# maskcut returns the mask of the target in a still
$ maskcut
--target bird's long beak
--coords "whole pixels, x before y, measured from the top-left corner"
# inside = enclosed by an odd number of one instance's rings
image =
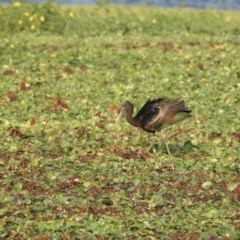
[[[115,124],[117,124],[121,118],[122,116],[125,112],[125,107],[122,107],[122,108],[118,116],[115,121]]]

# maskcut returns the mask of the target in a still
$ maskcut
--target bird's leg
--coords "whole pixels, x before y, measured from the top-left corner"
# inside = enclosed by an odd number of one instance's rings
[[[155,142],[155,133],[153,133],[153,135],[151,143],[148,149],[149,152],[153,146]]]
[[[170,154],[171,156],[171,153],[169,149],[166,137],[162,134],[161,133],[162,139],[164,142],[169,156]]]
[[[161,137],[162,135],[162,140],[163,140],[166,146],[167,151],[169,156],[171,155],[171,153],[168,146],[167,139],[162,133]],[[173,163],[171,167],[172,171],[175,171],[175,167]]]

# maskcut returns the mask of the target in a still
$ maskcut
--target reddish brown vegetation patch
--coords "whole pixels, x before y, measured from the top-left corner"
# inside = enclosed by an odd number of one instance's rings
[[[120,113],[120,108],[118,106],[114,105],[110,107],[110,113],[114,115],[116,115]]]
[[[201,44],[198,42],[189,41],[187,44],[190,46],[194,46],[199,45]]]
[[[66,189],[72,189],[78,187],[80,184],[80,178],[75,176],[76,177],[72,177],[65,181],[60,183],[59,185],[59,189],[61,190]]]
[[[78,234],[74,233],[75,234],[67,233],[62,233],[61,235],[61,239],[63,240],[67,240],[78,239],[78,235],[77,237]],[[80,235],[79,238],[80,240]]]
[[[65,102],[59,97],[55,97],[57,98],[53,98],[53,106],[54,110],[59,111],[68,111],[69,109],[68,104],[67,106],[66,102]]]
[[[204,69],[204,64],[203,63],[199,63],[196,65],[195,66],[193,62],[189,60],[185,60],[183,63],[187,66],[191,67],[192,68],[194,66],[198,68],[199,70],[203,71]]]
[[[107,240],[110,238],[99,234],[96,234],[96,236],[97,240]],[[127,238],[126,240],[128,240]]]
[[[37,120],[33,117],[29,118],[29,121],[31,126],[35,125],[36,121]]]
[[[206,44],[205,45],[204,47],[209,49],[213,49],[215,52],[219,53],[226,52],[227,50],[227,49],[222,43],[218,43],[210,42]]]
[[[174,47],[172,43],[170,42],[165,42],[163,43],[162,44],[163,50],[164,52],[171,51],[175,48]]]
[[[88,134],[89,132],[87,128],[85,127],[79,127],[75,132],[75,134],[83,135],[84,134]]]
[[[125,43],[122,47],[125,49],[129,50],[133,50],[137,48],[140,48],[140,46],[132,44],[133,43]]]
[[[230,139],[231,137],[231,141],[229,145],[230,146],[234,145],[233,144],[233,140],[234,141],[240,142],[240,133],[234,132],[236,133],[229,133]],[[211,134],[208,138],[209,141],[213,141],[215,139],[220,138],[224,140],[224,135],[221,133],[217,133],[215,132]]]
[[[90,185],[88,188],[88,190],[85,195],[88,199],[88,197],[98,199],[102,197],[102,191],[101,189],[94,186],[95,185]]]
[[[39,235],[41,236],[36,236],[35,235],[34,240],[52,240],[52,237],[43,236]],[[22,238],[21,238],[19,239],[24,239]],[[63,237],[63,239],[64,239],[64,238]],[[65,237],[65,239],[66,239],[66,238]],[[15,240],[15,239],[14,238],[14,240]],[[68,239],[67,238],[67,240],[68,240]]]
[[[136,159],[147,160],[145,159],[149,158],[149,154],[143,149],[139,149],[134,151],[125,151],[121,148],[117,146],[111,146],[108,150],[116,155],[121,157],[125,159]]]
[[[68,217],[70,217],[74,215],[75,214],[72,207],[70,206],[49,206],[50,209],[52,214],[51,213],[51,217],[46,218],[49,220],[49,219],[53,219],[57,216],[55,215],[64,215]]]
[[[73,69],[69,67],[65,67],[64,70],[65,73],[70,74],[74,74],[74,70]]]
[[[105,44],[104,47],[105,49],[109,49],[114,48],[114,45],[112,44]]]
[[[174,240],[179,240],[188,239],[195,240],[199,240],[199,235],[195,233],[187,231],[177,231],[177,232],[170,236],[169,235],[169,239]]]
[[[202,63],[198,63],[198,65],[197,65],[200,71],[201,69],[203,72],[204,68],[204,65]]]
[[[208,180],[201,180],[204,179],[208,179],[208,173],[207,173],[203,171],[196,171],[198,172],[193,172],[189,173],[197,180],[195,182],[179,181],[175,182],[175,180],[170,178],[165,177],[165,181],[169,183],[168,187],[170,192],[172,188],[175,192],[175,190],[183,191],[189,194],[187,195],[192,198],[195,202],[200,202],[215,201],[223,198],[223,196],[227,196],[232,199],[236,201],[240,201],[240,177],[236,177],[235,179],[230,182],[237,183],[237,187],[232,191],[228,191],[228,186],[230,183],[229,181],[225,181],[217,182],[213,180],[210,180],[211,184],[209,187],[205,188],[203,187],[203,183]],[[166,171],[165,167],[164,169],[154,169],[152,170],[159,174],[164,174]],[[182,173],[175,172],[175,175],[177,175],[181,176]],[[216,176],[216,180],[220,178]],[[152,191],[157,191],[157,188]],[[239,217],[240,219],[240,215],[239,213]]]
[[[215,132],[211,134],[208,139],[210,141],[212,141],[217,138],[221,138],[222,136],[222,134],[221,133],[217,133]]]
[[[232,139],[238,142],[240,142],[240,133],[231,133],[230,135]]]
[[[105,129],[104,126],[104,124],[99,122],[99,123],[96,124],[97,127],[101,129]]]
[[[155,43],[147,43],[140,45],[135,45],[131,43],[125,43],[122,47],[124,48],[122,49],[132,50],[144,48],[163,48],[161,49],[165,52],[169,51],[173,51],[174,49],[174,47],[172,43],[170,42],[159,42]]]
[[[115,105],[111,105],[113,104],[109,102],[104,102],[105,105],[108,106],[110,114],[112,115],[116,115],[116,116],[120,113],[121,109],[121,107]]]
[[[121,212],[118,211],[116,207],[112,206],[110,206],[103,208],[100,204],[100,206],[95,205],[97,206],[92,206],[86,207],[84,206],[79,208],[79,214],[85,214],[83,213],[93,214],[95,216],[104,214],[116,216],[119,215],[121,215]]]
[[[102,81],[99,83],[103,86],[107,86],[105,85],[109,84],[109,82],[105,80],[103,81]]]
[[[179,182],[174,185],[174,188],[185,191],[190,195],[191,195],[191,198],[194,199],[195,202],[206,202],[210,200],[215,200],[220,199],[222,198],[219,192],[215,192],[206,190],[204,194],[197,194],[201,191],[199,190],[203,190],[202,186],[203,182],[201,181],[199,181],[193,184],[190,184],[186,182],[182,181],[183,182]],[[217,187],[213,184],[212,188],[216,188]]]
[[[7,76],[12,76],[14,73],[14,71],[10,69],[7,69],[3,71],[2,75]]]
[[[62,74],[60,73],[56,73],[55,76],[56,79],[58,80],[62,78]]]
[[[99,121],[96,125],[97,127],[101,129],[105,129],[104,125],[106,121],[105,122],[105,118],[102,112],[98,111],[97,110],[94,114],[94,116],[98,117],[100,120]],[[100,138],[96,141],[100,141],[101,142]]]
[[[46,193],[46,191],[35,182],[26,182],[28,183],[24,183],[23,186],[23,190],[27,190],[28,191],[34,196],[41,195],[45,195]]]
[[[6,161],[7,161],[12,158],[17,160],[21,160],[23,155],[22,155],[19,153],[6,153],[8,154],[4,153],[0,153],[0,159]]]
[[[23,81],[19,83],[18,88],[19,91],[26,91],[31,89],[31,85],[28,83],[24,81]]]
[[[23,132],[19,129],[17,128],[15,128],[11,126],[9,128],[8,126],[7,132],[9,136],[23,138],[24,136]]]
[[[16,95],[13,93],[9,91],[9,93],[8,91],[5,95],[6,100],[10,102],[16,101],[17,99]]]
[[[181,240],[185,239],[198,240],[200,239],[198,234],[193,232],[190,232],[186,230],[181,230],[183,231],[178,231],[169,237],[169,239],[174,240]],[[229,240],[229,237],[226,236],[224,237],[221,236],[221,237],[216,234],[213,234],[207,239],[212,240]]]
[[[169,42],[162,42],[150,43],[146,43],[139,45],[128,42],[127,42],[122,45],[122,48],[128,50],[132,50],[146,48],[151,49],[156,48],[160,48],[165,52],[169,51],[173,51],[174,50],[174,46],[173,43]],[[111,49],[118,48],[118,46],[111,44],[107,44],[103,46],[106,49]]]
[[[169,141],[170,139],[174,139],[176,142],[178,140],[177,136],[183,134],[184,132],[184,134],[191,131],[193,129],[191,128],[184,128],[186,129],[182,129],[175,132],[169,136],[168,137]]]
[[[106,208],[102,208],[102,206],[98,207],[92,207],[90,206],[88,210],[88,213],[95,215],[99,215],[106,214],[116,216],[120,214],[120,213],[117,209],[116,207],[110,206]]]
[[[104,115],[101,113],[103,112],[97,111],[94,113],[94,116],[96,116],[100,118],[104,118]]]
[[[58,51],[59,49],[59,47],[57,46],[51,45],[53,46],[48,46],[48,50],[52,52]]]
[[[78,159],[79,161],[83,163],[87,163],[88,161],[95,160],[93,159],[97,156],[95,155],[87,155],[85,156],[80,156]]]
[[[58,46],[54,45],[47,46],[41,45],[35,45],[37,46],[33,46],[33,50],[37,52],[48,51],[53,52],[58,51],[59,47],[58,49]]]

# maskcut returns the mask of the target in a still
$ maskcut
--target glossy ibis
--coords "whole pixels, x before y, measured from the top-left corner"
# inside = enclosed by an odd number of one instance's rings
[[[134,117],[132,116],[134,107],[132,103],[127,100],[122,107],[121,111],[119,115],[116,120],[116,124],[118,122],[123,114],[125,114],[127,120],[132,126],[140,128],[147,132],[155,134],[156,131],[159,131],[168,126],[173,125],[189,117],[191,117],[190,112],[191,112],[185,105],[184,101],[179,99],[171,100],[166,99],[162,98],[152,100],[148,100],[142,108],[138,112]],[[167,144],[166,140],[162,137],[166,146],[168,154],[170,155],[170,151]],[[150,148],[153,145],[151,144]]]

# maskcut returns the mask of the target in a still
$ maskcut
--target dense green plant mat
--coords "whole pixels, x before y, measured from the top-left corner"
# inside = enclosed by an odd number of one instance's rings
[[[239,158],[240,134],[240,14],[207,10],[199,11],[181,9],[171,10],[101,6],[87,7],[59,7],[50,3],[41,5],[16,3],[0,7],[0,64],[1,93],[0,104],[0,188],[0,239],[15,239],[240,239],[240,162]],[[168,138],[172,155],[168,156],[160,134],[155,136],[156,144],[148,151],[153,136],[130,126],[123,118],[118,125],[114,125],[120,105],[129,99],[138,110],[151,97],[183,98],[191,110],[193,117],[180,124],[162,131]]]

